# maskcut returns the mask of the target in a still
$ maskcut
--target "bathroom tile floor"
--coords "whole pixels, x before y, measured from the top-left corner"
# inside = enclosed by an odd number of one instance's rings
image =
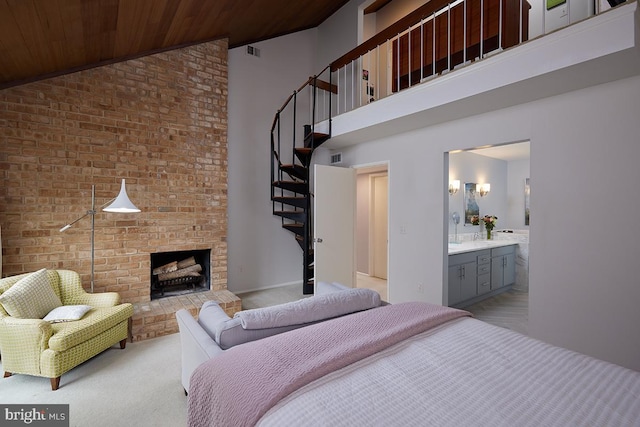
[[[464,308],[466,310],[474,314],[474,317],[478,319],[494,325],[510,329],[528,336],[528,292],[514,290],[510,290],[501,294]]]

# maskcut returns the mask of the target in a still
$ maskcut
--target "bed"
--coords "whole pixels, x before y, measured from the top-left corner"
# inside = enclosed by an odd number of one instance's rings
[[[465,311],[419,302],[384,306],[348,315],[234,347],[199,366],[192,375],[188,403],[188,426],[277,426],[322,425],[333,426],[376,425],[491,426],[640,426],[640,373],[532,339],[509,330],[490,325],[473,318]]]

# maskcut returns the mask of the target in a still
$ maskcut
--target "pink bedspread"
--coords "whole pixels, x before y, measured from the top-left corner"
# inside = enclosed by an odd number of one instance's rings
[[[192,375],[188,400],[188,425],[192,427],[201,426],[252,426],[277,402],[299,388],[329,373],[376,353],[405,339],[456,318],[471,315],[467,312],[426,303],[413,302],[385,306],[334,319],[235,347],[201,365]]]

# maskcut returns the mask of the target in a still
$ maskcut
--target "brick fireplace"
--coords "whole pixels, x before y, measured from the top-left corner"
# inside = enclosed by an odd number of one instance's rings
[[[2,230],[2,275],[7,276],[44,268],[67,269],[79,272],[87,290],[90,282],[90,219],[85,219],[64,233],[59,232],[60,227],[85,213],[90,207],[91,185],[96,187],[96,205],[100,206],[118,193],[121,179],[125,178],[129,197],[142,211],[136,214],[116,214],[99,211],[95,216],[95,292],[118,291],[123,301],[134,303],[133,338],[138,340],[177,332],[174,312],[183,307],[194,315],[205,300],[219,300],[230,315],[240,309],[240,300],[227,290],[227,40],[217,40],[0,90],[0,226]],[[151,253],[191,250],[209,250],[209,291],[151,300]]]
[[[151,300],[205,291],[210,290],[210,249],[202,250],[176,251],[154,253],[150,254],[151,272],[150,294]]]

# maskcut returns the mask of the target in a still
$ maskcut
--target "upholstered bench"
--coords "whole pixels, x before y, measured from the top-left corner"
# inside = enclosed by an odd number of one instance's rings
[[[176,314],[179,327],[182,351],[182,383],[186,393],[189,389],[190,376],[199,365],[234,346],[286,332],[329,319],[348,314],[381,306],[381,300],[378,292],[361,288],[349,288],[336,283],[318,283],[316,295],[296,301],[265,308],[241,311],[231,319],[215,301],[206,301],[201,308],[197,322],[187,310],[179,310]]]

